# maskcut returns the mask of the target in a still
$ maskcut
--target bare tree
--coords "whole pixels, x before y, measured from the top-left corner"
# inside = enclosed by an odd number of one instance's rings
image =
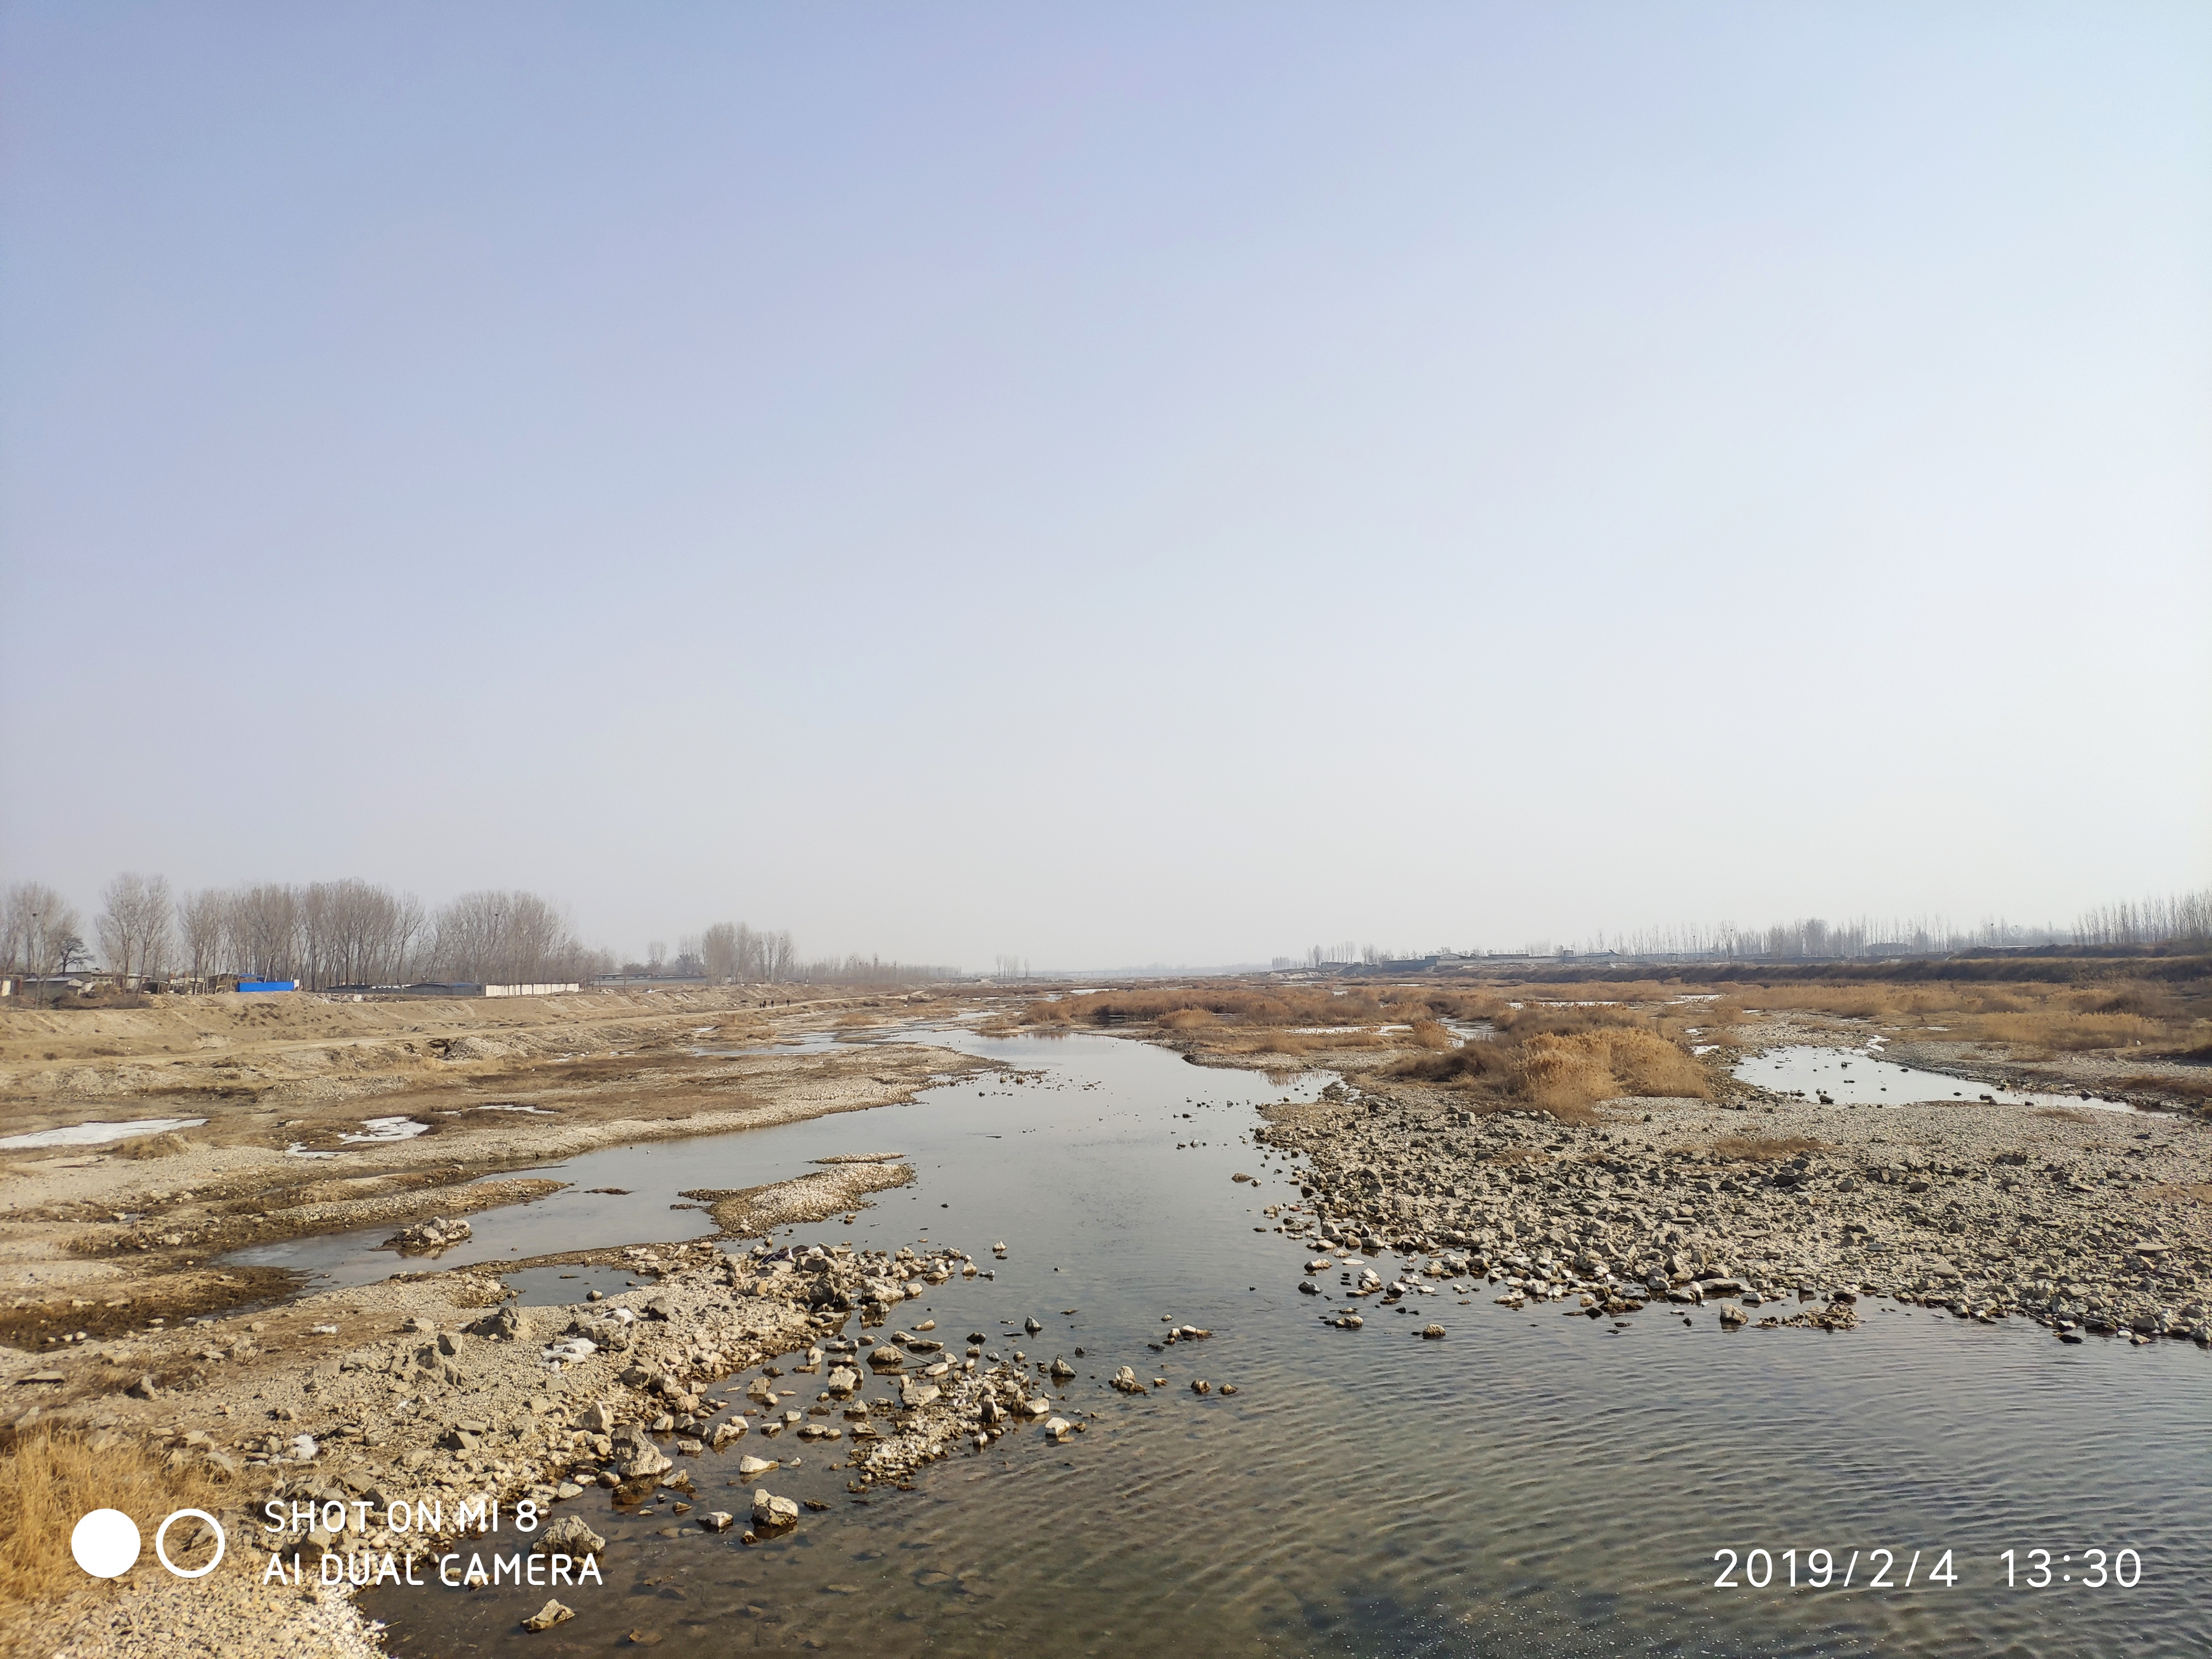
[[[425,927],[420,902],[359,879],[312,884],[300,896],[303,964],[307,982],[313,985],[400,983],[411,969],[416,946]]]
[[[791,978],[799,967],[792,935],[787,932],[755,931],[744,923],[722,922],[707,929],[696,942],[696,969],[717,983],[774,983]],[[679,958],[679,967],[693,954],[694,940],[683,941],[686,957]]]
[[[230,894],[211,889],[185,896],[176,902],[176,917],[185,963],[191,977],[200,981],[222,971],[228,954],[233,902]]]
[[[144,900],[139,916],[138,948],[142,977],[165,977],[171,969],[174,952],[173,898],[167,877],[157,874],[147,878]]]
[[[127,872],[114,878],[102,891],[103,908],[96,921],[96,933],[109,969],[125,986],[157,975],[165,969],[172,939],[172,900],[166,878]]]
[[[15,883],[8,890],[0,917],[0,940],[5,940],[7,966],[32,975],[47,975],[62,970],[63,942],[75,942],[82,927],[78,914],[56,890],[40,883]]]
[[[608,953],[590,950],[576,939],[557,908],[544,897],[526,892],[487,890],[464,895],[440,910],[434,927],[432,957],[441,977],[458,981],[494,983],[580,982],[611,969]]]
[[[700,954],[706,975],[712,983],[726,985],[738,981],[741,960],[738,945],[738,927],[733,923],[721,922],[708,927],[701,936]]]
[[[232,901],[232,969],[242,976],[265,979],[300,978],[300,902],[297,890],[285,884],[263,884],[241,889]]]

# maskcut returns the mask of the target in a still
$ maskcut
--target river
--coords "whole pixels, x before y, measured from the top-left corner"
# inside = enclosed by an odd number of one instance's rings
[[[920,1177],[860,1214],[797,1236],[889,1249],[924,1237],[966,1248],[997,1277],[947,1282],[899,1317],[1042,1359],[1066,1353],[1079,1368],[1058,1408],[1097,1413],[1066,1446],[1029,1431],[923,1470],[910,1492],[848,1493],[833,1447],[792,1447],[804,1463],[768,1479],[777,1493],[828,1503],[786,1539],[750,1547],[659,1512],[623,1515],[596,1489],[568,1505],[610,1540],[605,1585],[560,1592],[577,1617],[539,1636],[517,1628],[546,1591],[385,1589],[363,1597],[398,1655],[596,1653],[636,1638],[665,1656],[759,1650],[948,1654],[1463,1655],[2196,1654],[2203,1650],[2212,1517],[2212,1370],[2185,1344],[2062,1346],[2027,1323],[1982,1326],[1875,1302],[1856,1332],[1723,1330],[1710,1313],[1640,1315],[1629,1329],[1457,1294],[1418,1297],[1403,1316],[1369,1305],[1364,1330],[1325,1329],[1297,1285],[1307,1252],[1271,1231],[1263,1206],[1297,1199],[1294,1174],[1249,1142],[1254,1104],[1291,1093],[1258,1073],[1197,1067],[1160,1048],[1105,1036],[994,1039],[930,1030],[926,1039],[1011,1062],[1036,1079],[951,1084],[899,1106],[666,1147],[596,1153],[548,1172],[579,1185],[627,1185],[663,1224],[622,1243],[696,1234],[666,1187],[754,1185],[832,1152],[902,1152]],[[539,1247],[550,1205],[477,1216],[477,1260]],[[748,1507],[734,1465],[755,1439],[692,1461],[702,1509]],[[1122,1363],[1169,1386],[1129,1399],[1103,1383]],[[1164,1319],[1211,1328],[1212,1339],[1152,1352]],[[301,1264],[358,1283],[351,1256]],[[1832,1552],[1831,1587],[1813,1588],[1816,1548]]]

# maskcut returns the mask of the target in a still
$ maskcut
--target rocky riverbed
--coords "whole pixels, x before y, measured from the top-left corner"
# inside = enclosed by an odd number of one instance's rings
[[[1316,1333],[1335,1355],[1368,1354],[1391,1329],[1455,1379],[1515,1375],[1514,1365],[1461,1370],[1464,1343],[1537,1343],[1534,1323],[1578,1352],[1584,1331],[1536,1312],[1588,1316],[1591,1335],[1668,1315],[1674,1340],[1702,1346],[1695,1325],[1850,1328],[1876,1296],[1904,1296],[1994,1323],[2033,1317],[2073,1335],[2133,1330],[2148,1308],[2160,1332],[2203,1340],[2203,1126],[2176,1117],[2087,1111],[2045,1115],[1971,1105],[1828,1109],[1731,1091],[1728,1101],[1605,1102],[1587,1127],[1369,1073],[1310,1098],[1261,1106],[1259,1152],[1231,1152],[1267,1092],[1207,1102],[1182,1097],[1200,1074],[1145,1046],[1074,1038],[1049,1089],[960,1090],[896,1131],[907,1152],[816,1158],[827,1169],[923,1175],[894,1231],[862,1217],[858,1244],[805,1243],[635,1245],[419,1273],[124,1342],[81,1342],[40,1357],[9,1392],[100,1435],[155,1439],[179,1468],[224,1474],[237,1505],[225,1518],[246,1560],[196,1587],[147,1577],[129,1600],[90,1594],[53,1626],[56,1648],[83,1656],[167,1651],[149,1632],[205,1629],[212,1595],[238,1629],[353,1652],[361,1621],[316,1582],[318,1560],[396,1553],[441,1534],[390,1525],[388,1504],[532,1504],[559,1528],[539,1535],[574,1558],[600,1553],[592,1525],[612,1534],[627,1595],[654,1589],[661,1551],[723,1534],[747,1562],[806,1556],[830,1504],[884,1524],[994,1469],[1106,1469],[1128,1413],[1173,1413],[1176,1436],[1235,1431],[1205,1413],[1285,1410],[1290,1391],[1252,1376],[1276,1228],[1298,1251],[1275,1295],[1293,1328],[1311,1311],[1365,1334]],[[1102,1321],[1074,1276],[1136,1267],[1127,1243],[1087,1263],[1085,1255],[1148,1194],[1180,1191],[1147,1231],[1218,1264],[1232,1234],[1251,1255],[1196,1310],[1225,1340],[1185,1324],[1193,1283],[1150,1304],[1150,1333]],[[520,1306],[494,1273],[588,1261],[607,1270],[562,1306]],[[947,1209],[1015,1240],[1014,1261],[915,1238],[906,1229]],[[808,1176],[787,1184],[816,1218],[866,1199]],[[794,1218],[771,1188],[698,1189],[701,1200]],[[1005,1446],[962,1475],[917,1476],[951,1452],[980,1453],[1013,1433],[1045,1457]],[[1033,1267],[1025,1246],[1072,1204],[1091,1218]],[[317,1524],[263,1534],[257,1504],[318,1504]],[[305,1584],[256,1583],[268,1546],[306,1562]],[[1149,1091],[1140,1119],[1094,1088],[1124,1073]],[[544,1590],[517,1614],[490,1596],[477,1624],[542,1613]],[[565,1641],[620,1604],[576,1607]],[[1134,1184],[1085,1208],[1103,1170]],[[188,1363],[185,1374],[144,1369],[153,1346]],[[333,1503],[363,1524],[323,1527]],[[887,1510],[877,1492],[920,1486]],[[1279,1330],[1268,1352],[1305,1351]]]
[[[1370,1091],[1341,1085],[1315,1103],[1269,1108],[1262,1142],[1298,1160],[1310,1205],[1284,1213],[1283,1230],[1305,1245],[1343,1252],[1308,1264],[1316,1296],[1415,1310],[1440,1285],[1462,1280],[1517,1304],[1555,1301],[1595,1319],[1662,1310],[1678,1314],[1717,1305],[1721,1324],[1850,1326],[1861,1299],[1881,1296],[1950,1310],[1963,1319],[2033,1319],[2069,1341],[2087,1334],[2212,1343],[2212,1162],[2206,1124],[2179,1115],[2008,1110],[1978,1103],[1865,1108],[1668,1099],[1612,1102],[1581,1128],[1533,1111],[1474,1109],[1455,1091],[1394,1084]],[[1413,1274],[1384,1284],[1361,1257],[1387,1249],[1428,1259]]]
[[[702,1242],[608,1252],[648,1283],[570,1307],[522,1308],[505,1300],[497,1279],[465,1271],[308,1297],[267,1317],[213,1322],[198,1328],[204,1363],[254,1375],[178,1395],[143,1377],[96,1433],[154,1439],[177,1465],[216,1472],[239,1498],[224,1519],[236,1559],[213,1591],[242,1624],[283,1623],[326,1635],[347,1616],[321,1589],[321,1556],[368,1561],[466,1542],[465,1516],[489,1500],[510,1515],[526,1500],[560,1527],[560,1503],[599,1486],[630,1506],[666,1498],[708,1526],[728,1514],[695,1504],[687,1458],[750,1440],[763,1449],[740,1468],[762,1477],[815,1445],[848,1455],[855,1490],[903,1477],[961,1443],[983,1443],[1042,1413],[1019,1358],[982,1362],[975,1346],[954,1354],[924,1326],[870,1348],[848,1325],[884,1325],[898,1305],[954,1277],[987,1271],[951,1247],[884,1253],[820,1245],[733,1256]],[[135,1606],[106,1595],[82,1600],[45,1633],[65,1652],[149,1653],[147,1605],[178,1601],[170,1626],[198,1604],[158,1577]],[[763,1486],[754,1524],[781,1530],[798,1517]],[[287,1562],[304,1560],[304,1583],[255,1583],[271,1554]],[[580,1559],[597,1547],[572,1526],[548,1536]],[[743,1393],[714,1385],[754,1366],[764,1368]],[[268,1527],[262,1505],[274,1500],[287,1524]]]

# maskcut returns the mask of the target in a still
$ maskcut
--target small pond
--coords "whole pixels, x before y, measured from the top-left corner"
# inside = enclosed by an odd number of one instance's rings
[[[1732,1073],[1739,1079],[1781,1094],[1800,1094],[1810,1100],[1824,1093],[1838,1104],[1892,1105],[1957,1100],[2027,1107],[2091,1108],[2126,1112],[2136,1109],[2125,1103],[2097,1098],[2087,1091],[2024,1091],[1904,1066],[1868,1050],[1849,1050],[1795,1044],[1771,1049],[1741,1060]]]

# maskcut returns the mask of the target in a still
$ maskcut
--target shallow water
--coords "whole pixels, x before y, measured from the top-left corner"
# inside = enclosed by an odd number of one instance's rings
[[[584,1301],[593,1290],[607,1297],[653,1282],[649,1274],[643,1279],[621,1268],[591,1266],[526,1268],[504,1275],[504,1282],[517,1293],[517,1302],[520,1306],[564,1305]]]
[[[1044,1359],[1086,1349],[1060,1407],[1097,1414],[1066,1447],[1027,1431],[921,1471],[911,1493],[848,1494],[837,1449],[749,1436],[723,1457],[690,1459],[702,1510],[748,1507],[735,1458],[787,1449],[804,1464],[765,1478],[776,1493],[830,1503],[784,1540],[749,1547],[670,1514],[619,1515],[597,1490],[568,1505],[611,1540],[605,1585],[559,1592],[577,1618],[537,1637],[516,1628],[548,1591],[384,1589],[364,1598],[400,1655],[599,1653],[637,1631],[672,1656],[744,1651],[1275,1655],[2199,1653],[2212,1553],[2212,1359],[2185,1344],[2062,1346],[2032,1325],[1980,1326],[1872,1303],[1858,1332],[1723,1331],[1711,1313],[1642,1315],[1623,1333],[1543,1304],[1519,1312],[1453,1295],[1416,1297],[1405,1314],[1364,1304],[1364,1330],[1327,1330],[1296,1286],[1310,1249],[1266,1231],[1261,1206],[1298,1196],[1281,1163],[1248,1145],[1251,1102],[1281,1097],[1258,1074],[1192,1067],[1166,1051],[1103,1037],[961,1043],[1046,1073],[1047,1083],[942,1088],[915,1104],[753,1133],[743,1154],[690,1142],[690,1158],[779,1168],[834,1136],[848,1152],[905,1151],[921,1177],[844,1226],[802,1229],[802,1237],[890,1248],[927,1234],[972,1251],[998,1278],[947,1283],[897,1316]],[[1835,1574],[1859,1550],[1850,1588],[1715,1587],[1716,1550],[1758,1548],[1836,1551]],[[2006,1548],[2073,1554],[2045,1589],[2003,1588]],[[2139,1584],[2087,1589],[2082,1551],[2140,1551]],[[1150,1352],[1164,1316],[1213,1329],[1212,1340]],[[1127,1400],[1103,1383],[1124,1362],[1169,1386]],[[1886,1589],[1869,1585],[1881,1547],[1897,1552]],[[1957,1583],[1927,1577],[1948,1548]],[[1194,1396],[1198,1376],[1241,1392]]]
[[[2124,1102],[2101,1100],[2081,1091],[2023,1091],[1904,1066],[1881,1058],[1877,1053],[1792,1044],[1774,1048],[1741,1060],[1732,1073],[1740,1079],[1779,1093],[1801,1093],[1811,1099],[1824,1092],[1839,1104],[1900,1104],[1990,1098],[2001,1105],[2093,1109],[2130,1112],[2137,1109]]]
[[[738,1133],[683,1140],[657,1140],[604,1149],[562,1161],[507,1172],[512,1178],[544,1178],[568,1183],[562,1190],[532,1202],[470,1215],[473,1237],[460,1246],[431,1255],[403,1256],[382,1246],[398,1230],[394,1224],[249,1247],[224,1256],[222,1265],[287,1267],[307,1274],[311,1289],[343,1288],[378,1281],[397,1272],[477,1265],[501,1260],[648,1242],[678,1242],[715,1231],[701,1205],[681,1195],[686,1189],[745,1188],[811,1173],[819,1158],[853,1151],[902,1151],[896,1139],[856,1147],[854,1133],[896,1136],[908,1107],[885,1107]],[[909,1034],[935,1042],[939,1034],[924,1031]],[[1022,1086],[994,1083],[982,1086],[1000,1091]]]

